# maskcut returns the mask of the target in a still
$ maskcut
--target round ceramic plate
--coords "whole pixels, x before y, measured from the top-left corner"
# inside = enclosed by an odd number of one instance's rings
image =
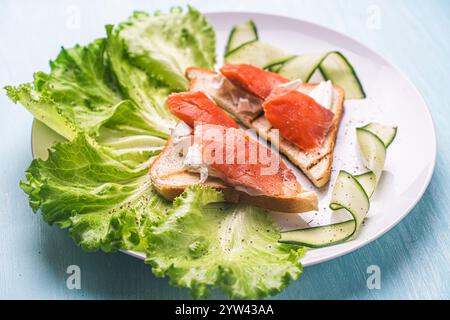
[[[381,56],[364,45],[338,32],[304,21],[278,16],[253,13],[218,12],[206,14],[216,31],[218,56],[221,57],[231,26],[251,19],[255,20],[261,40],[295,53],[316,53],[335,50],[341,51],[353,65],[367,93],[367,99],[361,100],[345,101],[345,113],[339,130],[333,163],[333,172],[330,185],[318,191],[320,199],[320,212],[299,215],[274,213],[274,217],[283,229],[317,225],[349,219],[346,214],[333,214],[329,211],[328,206],[331,191],[337,172],[341,169],[356,173],[363,172],[356,145],[355,128],[371,121],[398,126],[398,133],[394,142],[389,148],[384,172],[375,194],[371,201],[371,209],[364,225],[353,240],[334,246],[312,250],[307,253],[302,262],[306,266],[329,260],[360,248],[384,234],[405,217],[421,198],[429,183],[434,169],[436,154],[436,144],[434,126],[425,102],[413,84],[395,67]],[[32,148],[35,157],[46,157],[48,147],[54,142],[62,139],[43,124],[35,121],[32,132]],[[297,171],[302,184],[312,189],[314,188],[305,177]],[[127,251],[125,252],[143,260],[144,255],[140,253]]]

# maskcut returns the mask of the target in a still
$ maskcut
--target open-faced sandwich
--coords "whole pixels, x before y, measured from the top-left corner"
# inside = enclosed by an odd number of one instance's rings
[[[150,172],[153,183],[161,194],[166,198],[171,200],[178,196],[189,186],[199,183],[211,186],[222,191],[226,200],[232,202],[240,202],[250,204],[272,210],[286,212],[305,212],[317,209],[317,197],[315,192],[306,190],[301,186],[297,178],[278,154],[251,137],[242,129],[218,106],[201,91],[195,92],[177,93],[170,95],[167,100],[167,105],[170,109],[181,121],[174,130],[164,149],[151,167]]]
[[[329,181],[334,148],[337,132],[343,111],[344,91],[337,85],[333,85],[330,80],[319,84],[304,84],[299,80],[291,81],[277,74],[246,64],[238,65],[224,65],[218,73],[191,67],[185,72],[190,82],[190,90],[194,92],[201,91],[209,95],[221,106],[247,127],[256,129],[258,134],[271,142],[293,163],[298,166],[316,187],[322,187]]]

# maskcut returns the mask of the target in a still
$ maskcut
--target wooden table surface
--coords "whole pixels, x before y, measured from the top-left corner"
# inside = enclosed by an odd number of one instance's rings
[[[302,277],[275,298],[286,299],[385,299],[450,298],[450,177],[449,173],[450,157],[450,1],[442,0],[427,1],[415,0],[379,1],[375,0],[319,1],[270,1],[256,0],[198,1],[190,0],[191,4],[204,11],[236,10],[255,11],[286,15],[319,23],[350,35],[383,54],[406,73],[422,93],[432,113],[437,130],[438,154],[436,169],[430,185],[423,198],[411,213],[396,227],[376,241],[355,252],[328,262],[306,268]],[[189,297],[186,291],[170,287],[165,279],[155,278],[148,267],[141,261],[120,253],[86,253],[74,244],[65,231],[46,225],[39,215],[34,215],[28,205],[27,197],[20,189],[18,184],[31,160],[30,135],[32,116],[23,108],[12,104],[1,91],[0,101],[0,298],[77,299],[129,299],[176,299]],[[135,9],[151,11],[187,2],[178,1],[17,1],[2,0],[0,12],[0,86],[30,81],[33,71],[48,70],[48,59],[55,57],[61,45],[69,47],[77,43],[85,43],[104,34],[103,25],[122,21]],[[68,265],[78,265],[81,269],[82,286],[80,290],[69,290],[66,286]],[[369,290],[366,285],[367,269],[371,264],[379,266],[381,273],[381,289]],[[223,297],[217,293],[214,298]]]

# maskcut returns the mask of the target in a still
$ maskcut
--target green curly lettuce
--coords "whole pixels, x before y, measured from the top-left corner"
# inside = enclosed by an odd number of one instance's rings
[[[143,70],[132,64],[126,54],[126,50],[123,40],[117,31],[111,26],[106,26],[107,36],[107,50],[110,63],[120,87],[125,97],[133,101],[148,113],[147,118],[155,129],[153,135],[167,139],[171,128],[175,127],[176,119],[165,105],[165,99],[172,92],[169,88],[158,83],[153,79]]]
[[[69,49],[62,48],[60,53],[54,61],[50,61],[51,73],[47,74],[40,72],[35,73],[34,78],[34,86],[42,95],[51,97],[62,109],[67,118],[71,119],[82,128],[90,129],[95,127],[104,119],[110,116],[113,111],[113,106],[123,100],[123,97],[110,70],[108,61],[106,55],[106,43],[105,39],[98,39],[85,46],[78,45]]]
[[[114,113],[108,118],[99,124],[95,140],[101,145],[110,149],[110,151],[116,155],[117,159],[126,164],[133,166],[138,166],[159,153],[163,148],[166,142],[165,138],[159,136],[159,132],[154,125],[154,117],[145,109],[130,100],[124,100],[114,107]]]
[[[149,231],[149,243],[146,262],[150,264],[156,276],[168,276],[172,285],[190,288],[193,296],[197,298],[207,296],[210,287],[221,289],[232,298],[247,299],[258,299],[278,293],[293,280],[297,279],[302,271],[300,259],[304,253],[304,248],[278,243],[280,233],[268,213],[263,210],[249,206],[218,203],[224,200],[222,193],[208,187],[192,186],[174,201],[174,207],[165,222]]]
[[[90,138],[84,135],[79,135],[73,141],[56,144],[49,152],[48,160],[34,159],[26,173],[26,180],[21,182],[21,188],[29,195],[30,205],[34,211],[41,209],[43,219],[51,225],[56,225],[62,228],[69,228],[70,232],[76,243],[82,246],[86,250],[91,251],[99,249],[106,251],[125,249],[143,250],[146,246],[146,241],[143,233],[147,225],[159,224],[166,215],[170,205],[159,197],[156,193],[147,174],[148,170],[148,162],[136,167],[129,166],[116,158],[108,149],[98,145]]]
[[[54,61],[50,61],[51,70],[49,74],[38,72],[34,74],[34,82],[16,87],[6,86],[7,93],[14,102],[19,102],[23,105],[38,119],[43,122],[55,131],[68,139],[73,139],[77,131],[81,130],[95,134],[98,126],[114,112],[114,107],[124,99],[118,87],[110,70],[106,56],[106,39],[98,39],[85,46],[78,45],[69,49],[62,48],[60,53]]]
[[[32,112],[36,119],[40,120],[56,132],[67,139],[71,140],[83,131],[91,134],[101,145],[109,147],[125,161],[143,162],[150,157],[158,154],[164,146],[166,136],[156,129],[154,123],[155,123],[154,116],[132,101],[128,100],[122,100],[110,108],[109,113],[109,117],[99,117],[94,127],[86,127],[80,130],[79,123],[75,119],[67,117],[61,109],[59,104],[44,94],[38,92],[29,84],[25,84],[17,87],[6,87],[8,96],[15,102],[20,101],[26,108]]]
[[[31,84],[22,84],[16,87],[10,86],[4,86],[8,97],[15,103],[19,102],[37,119],[43,122],[50,128],[65,138],[69,140],[73,139],[76,136],[79,129],[75,123],[64,115],[62,110],[54,100],[47,96],[43,96],[39,92],[35,90]]]
[[[215,62],[215,33],[211,26],[200,12],[190,6],[185,14],[181,8],[175,7],[168,13],[159,13],[152,15],[142,12],[137,12],[126,22],[119,25],[118,33],[123,40],[128,56],[133,63],[146,71],[149,76],[177,91],[185,91],[188,86],[188,82],[184,75],[186,68],[196,66],[208,69],[213,69]]]

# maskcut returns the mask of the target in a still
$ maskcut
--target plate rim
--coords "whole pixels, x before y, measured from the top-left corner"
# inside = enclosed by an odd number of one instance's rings
[[[432,151],[431,158],[432,164],[429,168],[425,179],[425,183],[423,183],[416,197],[396,219],[391,221],[373,235],[343,250],[339,250],[326,256],[315,258],[305,262],[301,261],[304,267],[311,266],[338,258],[353,252],[367,245],[383,236],[402,221],[416,206],[423,197],[432,179],[436,165],[437,157],[437,142],[436,129],[432,114],[425,99],[419,90],[409,77],[398,67],[382,54],[355,38],[346,34],[315,22],[310,21],[302,18],[296,18],[281,14],[275,14],[259,11],[220,11],[206,11],[202,13],[207,17],[215,16],[239,14],[244,15],[256,15],[262,17],[289,20],[295,23],[302,23],[307,24],[314,28],[345,38],[364,48],[379,57],[382,61],[396,72],[401,78],[407,82],[420,99],[420,103],[423,107],[431,123],[431,135]],[[142,253],[130,250],[118,250],[121,252],[138,259],[145,260],[145,253]],[[35,158],[34,145],[34,131],[38,120],[34,118],[32,125],[31,136],[31,148],[33,158]],[[303,260],[307,257],[307,253],[301,260]],[[340,246],[340,243],[334,247]],[[314,250],[320,250],[320,248]]]

